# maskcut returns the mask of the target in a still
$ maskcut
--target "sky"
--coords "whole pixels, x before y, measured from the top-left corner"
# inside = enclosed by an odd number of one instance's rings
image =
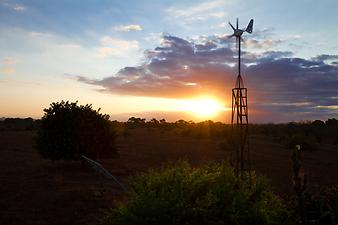
[[[235,24],[238,17],[240,27],[245,29],[250,19],[254,19],[253,34],[243,33],[242,54],[242,75],[249,94],[249,121],[256,123],[302,121],[338,117],[338,0],[299,0],[295,1],[247,0],[174,1],[128,0],[101,1],[87,0],[30,0],[22,1],[0,0],[0,117],[27,117],[40,118],[43,114],[43,109],[49,107],[50,103],[64,100],[77,101],[81,104],[92,104],[95,109],[101,108],[101,112],[109,114],[111,118],[124,121],[133,116],[158,119],[165,118],[170,121],[181,119],[199,121],[209,119],[230,122],[231,106],[231,90],[234,86],[237,74],[237,52],[235,39],[228,36],[233,34],[228,22]]]

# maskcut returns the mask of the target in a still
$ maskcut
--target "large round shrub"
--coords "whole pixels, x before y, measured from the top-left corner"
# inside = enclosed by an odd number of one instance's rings
[[[241,179],[236,177],[233,171],[226,163],[218,164],[209,164],[196,168],[191,167],[187,162],[180,162],[174,165],[167,166],[159,170],[155,170],[136,176],[131,181],[128,203],[122,204],[106,216],[102,223],[106,225],[110,224],[119,225],[185,225],[218,225],[225,224],[248,225],[287,224],[287,215],[281,202],[268,188],[267,182],[263,178],[254,176],[250,184],[248,177]]]
[[[93,158],[106,157],[111,157],[115,155],[116,151],[114,147],[114,132],[108,115],[101,114],[98,110],[94,110],[91,105],[78,105],[77,102],[72,103],[61,101],[62,102],[52,103],[49,108],[44,109],[44,115],[41,120],[41,126],[38,132],[37,141],[37,148],[43,157],[54,160],[63,159],[78,159],[82,155]]]

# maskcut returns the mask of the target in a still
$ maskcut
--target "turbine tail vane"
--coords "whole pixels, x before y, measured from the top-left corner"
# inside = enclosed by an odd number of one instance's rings
[[[254,20],[252,19],[251,19],[245,31],[249,33],[252,33],[253,29],[253,24]]]

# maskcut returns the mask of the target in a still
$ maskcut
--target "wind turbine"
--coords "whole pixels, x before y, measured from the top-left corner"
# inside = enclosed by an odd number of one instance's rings
[[[244,163],[247,159],[250,179],[251,181],[250,169],[251,171],[250,153],[248,135],[248,115],[247,94],[247,90],[244,86],[243,80],[241,76],[241,41],[243,41],[242,36],[243,32],[252,33],[253,29],[253,19],[251,19],[246,29],[238,29],[238,17],[236,23],[236,29],[229,21],[229,23],[234,33],[229,37],[236,37],[236,45],[238,42],[238,74],[235,86],[232,90],[232,117],[231,122],[233,127],[235,127],[239,130],[238,135],[238,145],[236,149],[235,171],[238,177],[239,172],[242,177],[245,167]],[[244,156],[246,152],[246,157]]]
[[[246,29],[239,29],[238,26],[238,19],[237,17],[236,24],[236,29],[229,21],[229,24],[233,30],[234,33],[229,37],[236,37],[236,46],[238,42],[238,73],[239,77],[241,75],[240,71],[241,63],[241,57],[240,59],[241,53],[241,41],[244,41],[242,37],[242,35],[245,31],[246,32],[251,34],[253,30],[253,24],[254,20],[252,18],[250,21]]]
[[[245,32],[252,33],[253,29],[253,24],[254,20],[252,18],[250,21],[246,29],[245,30],[243,29],[239,29],[238,26],[238,17],[236,23],[236,28],[234,28],[234,27],[229,21],[229,24],[232,28],[234,32],[235,33],[231,36],[241,37],[241,35]]]

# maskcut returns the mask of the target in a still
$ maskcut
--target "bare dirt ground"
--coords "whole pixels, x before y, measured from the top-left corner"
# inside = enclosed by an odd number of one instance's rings
[[[33,147],[33,139],[34,133],[30,132],[0,132],[0,168],[0,224],[42,224],[92,224],[97,222],[97,217],[102,214],[102,209],[106,209],[113,206],[113,201],[116,195],[121,195],[121,191],[117,189],[110,183],[98,176],[90,170],[82,169],[80,162],[53,162],[41,159],[37,152]]]
[[[81,163],[76,161],[68,162],[61,161],[55,162],[42,159],[34,148],[34,132],[23,131],[19,132],[0,132],[0,225],[49,224],[95,224],[102,215],[104,210],[114,206],[116,200],[124,199],[124,194],[112,181],[108,181],[89,169],[81,169]],[[230,152],[219,149],[219,139],[184,137],[173,132],[164,132],[154,129],[136,129],[131,131],[130,136],[117,138],[117,145],[121,158],[109,160],[100,160],[101,163],[119,179],[123,182],[131,175],[141,171],[160,166],[163,162],[174,161],[181,159],[189,160],[194,165],[210,160],[219,161],[228,159]],[[253,136],[250,142],[252,157],[252,168],[270,179],[274,190],[279,193],[291,193],[291,170],[290,151],[282,146],[273,142],[271,138],[262,136]],[[310,184],[331,185],[338,183],[338,150],[331,146],[322,146],[320,150],[313,152],[303,152],[303,160],[304,171],[308,174]]]

